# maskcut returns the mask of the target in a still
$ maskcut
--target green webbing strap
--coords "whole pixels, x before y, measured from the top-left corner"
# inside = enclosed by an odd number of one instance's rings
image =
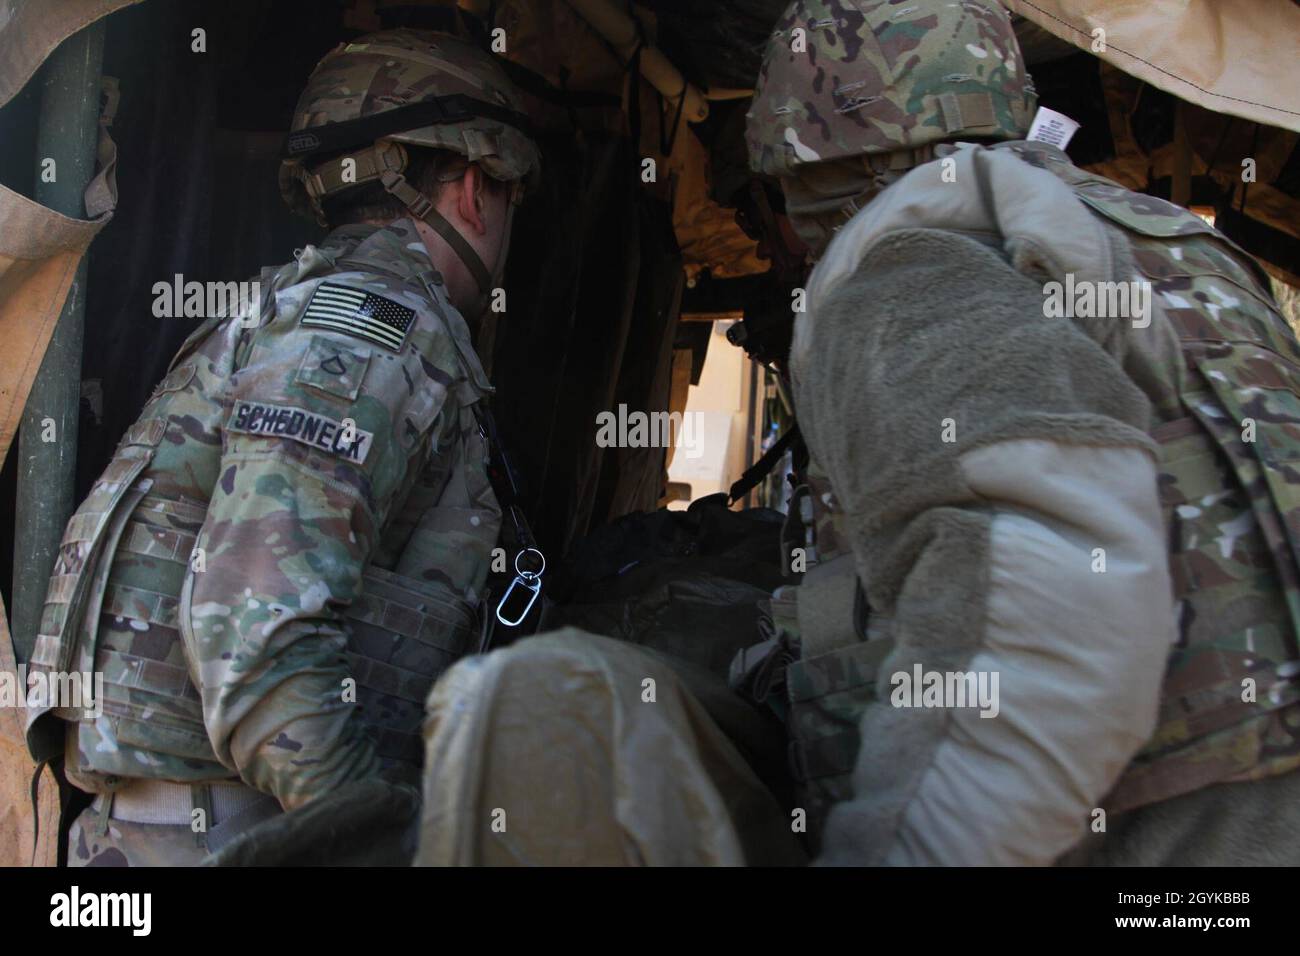
[[[859,588],[852,554],[844,554],[818,564],[806,571],[797,592],[797,616],[802,648],[802,659],[807,660],[862,641],[864,632],[862,617],[863,602],[858,601]]]
[[[417,217],[424,221],[443,238],[464,263],[473,276],[481,292],[487,294],[492,288],[492,275],[467,240],[438,212],[429,198],[410,185],[402,174],[386,168],[379,177],[386,190],[401,202]]]
[[[312,198],[318,200],[343,189],[362,185],[379,179],[386,169],[400,174],[408,163],[407,153],[400,143],[386,141],[329,160],[305,172],[302,177],[303,186]],[[349,160],[353,163],[350,176],[344,178]]]

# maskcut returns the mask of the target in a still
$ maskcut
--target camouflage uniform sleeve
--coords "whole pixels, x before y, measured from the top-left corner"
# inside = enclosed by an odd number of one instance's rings
[[[1154,728],[1160,687],[1175,627],[1147,399],[1109,352],[1068,320],[1044,317],[1042,287],[973,239],[934,230],[901,230],[878,240],[851,278],[809,309],[809,348],[795,367],[795,399],[812,454],[829,477],[880,638],[895,641],[875,678],[876,699],[863,710],[852,798],[832,808],[825,830],[823,862],[871,864],[1047,865],[1086,833],[1095,809]]]
[[[181,608],[187,651],[203,703],[205,723],[217,757],[252,786],[275,796],[289,809],[348,781],[376,772],[380,762],[353,710],[342,609],[358,597],[362,577],[391,509],[416,476],[433,434],[457,415],[446,397],[457,367],[441,324],[424,299],[379,283],[354,280],[344,284],[386,296],[378,312],[415,320],[397,349],[382,330],[376,342],[328,327],[299,322],[313,284],[295,287],[278,303],[276,316],[255,334],[247,359],[230,379],[222,461]]]

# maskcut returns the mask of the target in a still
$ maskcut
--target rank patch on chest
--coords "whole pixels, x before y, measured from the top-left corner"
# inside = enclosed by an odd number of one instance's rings
[[[373,433],[357,428],[354,422],[347,420],[341,421],[295,407],[259,402],[242,401],[237,403],[227,425],[227,430],[253,435],[285,437],[358,463],[364,463],[373,442]]]
[[[381,295],[325,281],[318,286],[308,303],[301,320],[301,326],[325,328],[372,342],[394,351],[399,351],[415,319],[416,311]]]

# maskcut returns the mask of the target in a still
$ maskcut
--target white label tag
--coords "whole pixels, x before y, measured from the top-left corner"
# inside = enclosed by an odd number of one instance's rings
[[[1037,111],[1027,137],[1028,141],[1044,142],[1064,150],[1079,127],[1079,123],[1060,113],[1041,106]]]

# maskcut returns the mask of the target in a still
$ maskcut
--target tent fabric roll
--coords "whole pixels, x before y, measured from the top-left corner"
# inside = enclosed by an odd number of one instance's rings
[[[0,339],[7,344],[0,352],[0,461],[8,454],[33,381],[86,249],[111,216],[117,198],[114,177],[115,152],[105,126],[101,126],[96,173],[86,192],[87,220],[67,217],[0,184]],[[41,841],[33,848],[29,788],[34,767],[25,747],[22,708],[5,707],[0,712],[0,866],[55,865],[58,812],[57,788],[51,774],[44,773],[37,802]],[[138,0],[65,0],[57,5],[35,0],[0,0],[0,108],[14,98],[62,41],[105,16]],[[0,668],[21,694],[26,689],[19,677],[5,610],[0,605]]]
[[[1278,0],[1151,0],[1138,4],[1121,0],[1001,0],[1006,7],[1063,40],[1089,52],[1157,88],[1210,110],[1300,132],[1300,6]]]

